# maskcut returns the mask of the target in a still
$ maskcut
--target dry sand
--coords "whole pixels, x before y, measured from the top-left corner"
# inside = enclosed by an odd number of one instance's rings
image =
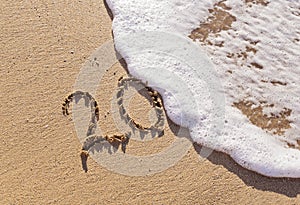
[[[174,166],[163,172],[151,176],[137,177],[124,176],[110,171],[100,166],[89,157],[88,162],[89,170],[86,174],[82,169],[79,154],[80,145],[72,121],[61,114],[61,104],[65,96],[71,91],[81,66],[94,50],[108,40],[112,39],[111,30],[111,21],[103,2],[93,0],[85,1],[55,1],[51,0],[37,1],[32,0],[22,1],[1,1],[1,44],[0,94],[1,98],[0,121],[1,140],[0,159],[0,204],[171,204],[300,204],[300,179],[278,179],[265,177],[242,168],[225,154],[214,152],[205,162],[200,162],[198,152],[200,148],[197,144]],[[96,97],[102,103],[99,126],[108,133],[113,133],[115,128],[110,123],[110,117],[103,118],[104,114],[109,111],[110,93],[118,78],[126,72],[119,63],[106,73],[104,82]],[[128,152],[137,153],[148,153],[152,148],[163,149],[172,137],[172,132],[168,131],[162,138],[154,140],[146,146],[135,142],[128,144]],[[134,102],[144,103],[143,98],[137,96]]]

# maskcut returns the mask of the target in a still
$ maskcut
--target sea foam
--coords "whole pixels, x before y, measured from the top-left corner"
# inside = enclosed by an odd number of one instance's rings
[[[230,0],[226,1],[172,0],[106,0],[114,16],[113,29],[116,49],[126,60],[129,72],[134,76],[148,82],[150,86],[157,88],[164,100],[164,105],[169,117],[176,123],[189,128],[193,141],[228,154],[243,167],[271,177],[300,177],[300,70],[299,64],[300,60],[300,24],[299,1],[291,1],[281,0],[268,2],[264,1],[238,1]],[[223,127],[216,137],[209,134],[214,117],[219,118],[212,95],[209,88],[209,79],[199,79],[194,70],[179,59],[172,57],[172,49],[167,56],[156,52],[131,52],[133,45],[129,42],[122,40],[122,36],[141,32],[154,31],[170,33],[186,38],[201,25],[205,27],[214,20],[213,14],[221,10],[233,18],[233,23],[226,28],[209,31],[207,36],[200,32],[202,39],[197,38],[191,43],[200,47],[211,61],[223,87],[223,93],[226,99],[224,106],[225,114]],[[173,97],[183,91],[181,86],[176,86],[172,80],[183,84],[188,87],[193,96],[193,100]],[[151,71],[154,67],[158,70],[172,72],[168,82],[164,80],[167,76],[160,73]],[[201,66],[209,66],[209,62],[205,62]]]

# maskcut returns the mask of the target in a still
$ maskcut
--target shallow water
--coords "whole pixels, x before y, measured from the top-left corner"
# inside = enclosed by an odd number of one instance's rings
[[[233,1],[197,1],[167,0],[163,1],[133,0],[107,0],[108,5],[114,14],[113,27],[116,48],[125,59],[128,65],[129,72],[158,90],[164,99],[164,105],[169,117],[176,123],[189,128],[191,136],[194,141],[220,151],[227,153],[242,166],[268,176],[279,177],[300,177],[300,88],[299,84],[300,74],[300,1],[291,1],[281,0],[269,2],[263,0]],[[131,34],[145,33],[149,31],[164,32],[156,42],[160,43],[161,39],[175,45],[180,45],[176,38],[168,37],[174,35],[182,38],[182,42],[190,42],[180,53],[180,49],[159,50],[154,41],[150,51],[146,50],[139,52],[140,47],[121,37]],[[182,54],[188,50],[191,56],[194,45],[201,49],[197,57],[202,60],[198,66],[191,66],[192,62],[186,60]],[[215,96],[221,93],[225,96],[224,104],[216,102]],[[210,77],[217,77],[222,85],[219,89],[211,85],[216,85]],[[212,70],[209,76],[199,76],[199,71]],[[214,123],[216,119],[223,122],[222,125]],[[219,113],[225,110],[225,116]],[[188,99],[185,95],[193,97]]]

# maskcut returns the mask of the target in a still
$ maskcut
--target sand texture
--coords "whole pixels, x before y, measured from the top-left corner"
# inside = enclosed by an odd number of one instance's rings
[[[0,94],[0,131],[1,135],[0,164],[0,204],[276,204],[300,204],[300,179],[279,179],[265,177],[245,169],[238,165],[227,155],[215,152],[205,161],[199,161],[200,145],[193,145],[187,154],[174,166],[161,173],[148,176],[137,177],[120,175],[100,166],[93,159],[88,158],[88,173],[82,170],[80,155],[81,145],[77,137],[71,117],[62,116],[61,106],[65,97],[73,91],[73,86],[82,65],[95,49],[107,41],[112,39],[111,20],[103,2],[94,0],[84,1],[54,1],[49,0],[39,1],[20,1],[1,1],[1,30],[0,41],[1,45]],[[116,132],[110,112],[110,105],[112,93],[116,88],[119,77],[127,74],[121,64],[117,64],[106,72],[95,97],[100,103],[100,119],[98,125],[107,133],[112,134]],[[172,142],[174,135],[170,128],[171,124],[166,127],[165,136],[145,143],[132,141],[128,145],[126,152],[138,155],[146,155],[162,150]],[[130,103],[131,115],[140,122],[146,124],[145,114],[150,107],[144,98],[138,95]]]

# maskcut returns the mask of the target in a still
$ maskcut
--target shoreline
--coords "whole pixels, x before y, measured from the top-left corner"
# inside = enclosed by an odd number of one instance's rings
[[[81,67],[94,50],[107,41],[112,39],[111,32],[111,20],[103,3],[96,1],[91,1],[89,5],[79,2],[74,2],[71,7],[67,3],[60,2],[55,6],[48,0],[44,2],[24,3],[20,1],[3,2],[1,41],[2,48],[1,55],[3,60],[0,71],[0,94],[1,98],[0,125],[2,142],[1,147],[1,155],[0,176],[1,180],[0,191],[0,201],[4,204],[42,204],[62,204],[79,203],[83,204],[150,203],[159,204],[163,203],[190,204],[239,204],[243,203],[256,204],[272,204],[276,203],[289,204],[297,204],[300,200],[300,179],[278,178],[265,177],[243,168],[238,165],[226,154],[215,152],[205,161],[199,162],[199,145],[194,145],[182,159],[172,167],[161,173],[142,177],[133,177],[116,174],[99,165],[90,157],[87,162],[90,170],[86,173],[81,169],[80,150],[81,145],[77,137],[74,125],[70,118],[65,118],[61,112],[61,104],[65,96],[73,91],[73,86]],[[121,64],[116,64],[106,74],[95,97],[100,103],[100,121],[99,126],[108,133],[113,133],[117,130],[112,124],[112,116],[104,117],[110,110],[110,102],[113,90],[119,77],[127,74]],[[165,137],[151,141],[147,148],[141,143],[134,142],[128,145],[128,153],[148,154],[150,148],[156,151],[163,150],[166,144],[173,139],[171,129]],[[137,96],[135,102],[140,103],[140,108],[145,105],[142,97]],[[139,112],[147,113],[147,109],[143,109]],[[133,104],[132,111],[137,108]],[[132,113],[138,117],[138,113]]]

